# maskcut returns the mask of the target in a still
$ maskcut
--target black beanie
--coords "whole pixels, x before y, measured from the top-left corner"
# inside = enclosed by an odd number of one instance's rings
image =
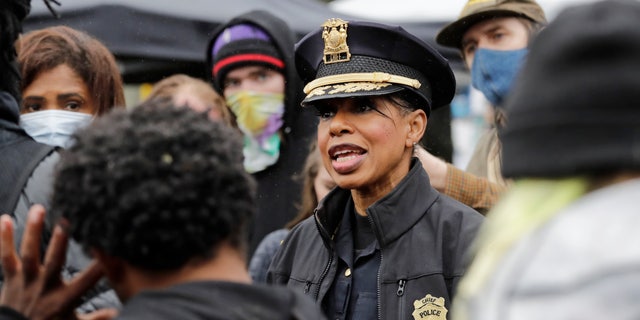
[[[594,173],[628,169],[640,169],[640,2],[633,0],[609,0],[564,9],[544,31],[533,41],[529,55],[510,97],[506,101],[508,125],[500,135],[503,146],[503,176],[508,177],[554,177]]]

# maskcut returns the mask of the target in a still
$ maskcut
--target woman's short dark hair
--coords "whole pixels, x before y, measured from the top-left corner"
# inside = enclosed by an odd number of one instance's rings
[[[67,218],[71,235],[86,248],[97,248],[112,256],[120,257],[132,265],[145,269],[162,271],[175,269],[194,259],[214,257],[221,242],[227,243],[243,252],[246,248],[246,228],[255,210],[255,183],[243,168],[241,138],[237,131],[221,122],[210,121],[206,115],[187,108],[175,108],[166,101],[150,100],[131,110],[117,110],[95,120],[92,125],[75,133],[77,142],[63,153],[57,170],[52,207],[53,213]]]
[[[97,115],[102,115],[114,107],[125,107],[123,83],[120,72],[113,55],[100,41],[81,31],[64,26],[56,26],[28,32],[17,41],[16,46],[22,77],[20,87],[22,91],[30,85],[41,72],[47,71],[61,65],[67,65],[83,79],[97,107]]]

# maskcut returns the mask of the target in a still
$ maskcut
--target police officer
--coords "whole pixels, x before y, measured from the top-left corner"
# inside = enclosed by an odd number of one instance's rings
[[[429,178],[418,160],[413,157],[414,149],[423,136],[431,110],[449,104],[455,91],[455,79],[447,61],[435,50],[400,27],[373,23],[329,19],[317,30],[304,37],[296,46],[296,67],[305,84],[303,107],[314,109],[320,118],[317,128],[318,145],[324,165],[337,185],[319,204],[314,215],[301,223],[291,231],[271,265],[268,277],[269,282],[283,284],[305,293],[320,303],[330,319],[395,319],[418,318],[445,319],[459,278],[465,271],[464,255],[482,220],[482,216],[463,204],[440,194],[430,186]]]

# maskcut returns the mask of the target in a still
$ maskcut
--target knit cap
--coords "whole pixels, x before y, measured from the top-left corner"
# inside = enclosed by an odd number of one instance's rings
[[[608,0],[568,8],[562,11],[546,29],[533,41],[528,58],[510,96],[505,102],[508,124],[500,135],[503,149],[503,175],[507,177],[553,177],[606,172],[627,169],[640,169],[640,2],[633,0]]]
[[[262,29],[254,25],[245,23],[231,26],[223,30],[214,42],[210,53],[212,56],[213,66],[211,71],[214,81],[219,88],[223,88],[223,82],[228,72],[235,68],[248,65],[264,65],[280,71],[284,70],[284,62],[276,47],[273,43],[270,36]]]

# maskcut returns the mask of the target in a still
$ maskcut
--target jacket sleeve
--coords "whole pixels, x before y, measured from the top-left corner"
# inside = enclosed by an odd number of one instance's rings
[[[249,265],[249,272],[254,282],[262,283],[266,283],[267,272],[270,264],[284,239],[288,233],[288,229],[279,229],[270,233],[262,240],[251,258]]]
[[[27,182],[20,198],[15,212],[16,234],[16,240],[20,242],[26,221],[27,213],[30,207],[35,204],[41,204],[46,208],[47,212],[46,220],[47,230],[52,230],[54,223],[60,217],[55,217],[49,212],[52,192],[53,192],[54,169],[60,158],[58,153],[54,152],[43,160],[34,170],[32,175]],[[89,291],[85,295],[83,303],[78,309],[79,312],[89,312],[97,310],[101,308],[119,308],[121,304],[114,291],[105,284],[100,284]],[[90,264],[91,260],[82,249],[79,243],[72,240],[69,244],[66,259],[66,263],[62,271],[63,278],[69,279],[81,271]],[[49,231],[44,234],[42,248],[45,250],[51,235]],[[19,243],[15,244],[19,249]]]
[[[443,193],[454,199],[459,201],[471,207],[481,213],[484,214],[496,204],[500,196],[507,188],[498,184],[490,182],[488,179],[476,176],[472,174],[459,169],[450,164],[447,164],[447,179],[444,191]]]
[[[289,232],[276,252],[272,258],[267,270],[265,282],[269,284],[287,285],[289,278],[290,273],[288,270],[290,269],[291,259],[285,252],[289,250],[288,245],[287,239],[291,237],[291,232]]]

